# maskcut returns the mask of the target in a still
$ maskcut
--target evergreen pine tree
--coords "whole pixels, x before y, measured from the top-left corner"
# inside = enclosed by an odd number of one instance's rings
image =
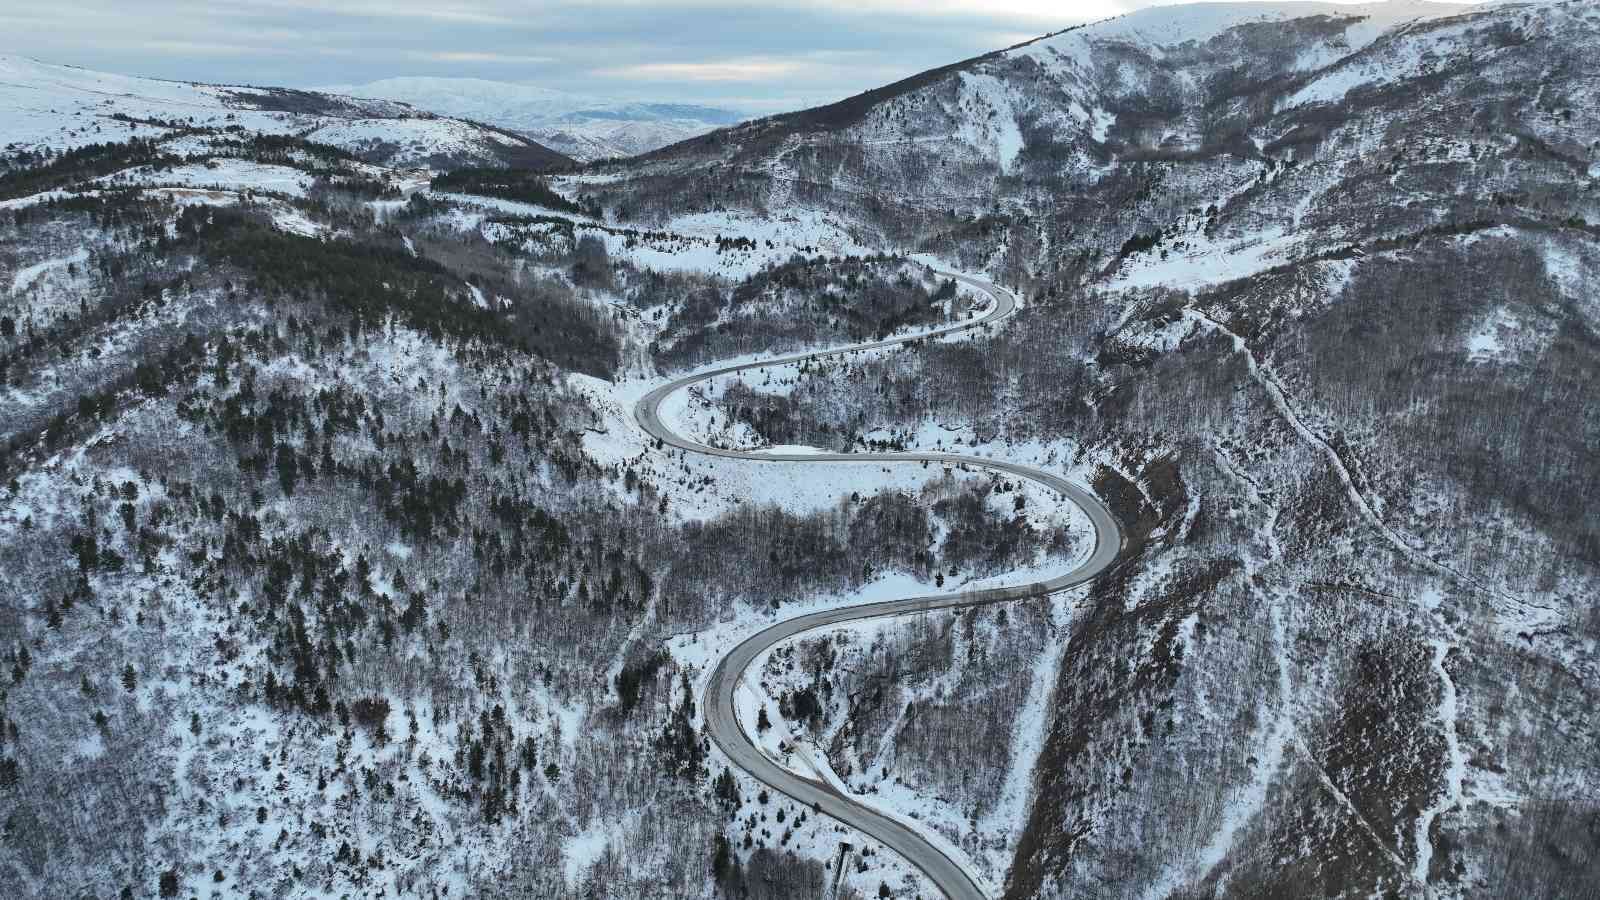
[[[285,496],[292,496],[298,476],[298,465],[295,453],[292,448],[285,444],[279,444],[276,453],[276,468],[281,488]]]

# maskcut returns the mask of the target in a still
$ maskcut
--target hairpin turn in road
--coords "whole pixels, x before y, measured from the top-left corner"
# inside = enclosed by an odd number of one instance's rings
[[[1054,474],[1016,463],[942,452],[836,453],[759,453],[711,447],[688,440],[667,428],[659,416],[664,398],[697,383],[744,370],[783,365],[973,330],[1003,319],[1016,311],[1016,299],[1009,291],[977,278],[942,272],[990,296],[993,306],[980,318],[918,334],[718,368],[677,379],[650,392],[636,404],[635,419],[644,432],[665,444],[689,452],[751,461],[829,464],[936,463],[1001,472],[1041,484],[1076,504],[1086,514],[1094,530],[1095,546],[1088,558],[1070,572],[1042,581],[986,589],[922,596],[836,608],[795,617],[770,626],[743,641],[718,661],[712,673],[703,707],[707,733],[731,761],[763,784],[868,835],[906,858],[951,900],[985,900],[985,895],[965,869],[909,826],[844,795],[825,782],[806,778],[765,757],[741,726],[735,706],[736,689],[748,666],[770,646],[810,630],[857,620],[1041,597],[1087,582],[1111,567],[1121,550],[1122,532],[1110,510],[1088,490]]]

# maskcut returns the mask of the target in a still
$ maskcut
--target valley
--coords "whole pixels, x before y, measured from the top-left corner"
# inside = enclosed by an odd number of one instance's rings
[[[957,60],[820,107],[747,120],[710,101],[645,103],[477,78],[371,78],[324,90],[146,79],[0,54],[0,832],[0,894],[19,897],[592,897],[866,898],[1597,897],[1600,669],[1600,405],[1600,9],[1585,1],[1464,5],[1225,3],[1137,9]]]

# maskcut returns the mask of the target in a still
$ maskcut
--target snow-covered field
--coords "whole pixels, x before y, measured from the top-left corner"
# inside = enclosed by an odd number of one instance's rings
[[[437,118],[405,118],[401,119],[364,119],[332,121],[318,126],[304,135],[310,140],[349,149],[358,152],[394,145],[400,148],[399,158],[425,162],[435,156],[475,156],[483,165],[491,164],[496,160],[484,145],[518,146],[519,142],[505,135],[453,119]]]
[[[459,120],[420,114],[401,105],[372,100],[343,100],[345,108],[335,113],[313,114],[260,109],[253,90],[128,76],[47,63],[20,56],[0,55],[0,148],[9,153],[49,149],[56,151],[129,140],[171,138],[170,150],[184,154],[201,151],[201,138],[181,134],[189,128],[225,129],[233,126],[261,134],[296,135],[358,152],[381,146],[393,147],[392,160],[417,162],[439,157],[475,158],[485,165],[496,161],[495,148],[519,145],[518,139]]]
[[[854,239],[836,218],[817,211],[795,210],[776,220],[731,213],[698,213],[673,219],[661,227],[642,232],[629,232],[583,215],[506,199],[450,193],[439,194],[464,207],[530,217],[551,216],[573,222],[575,236],[595,236],[605,243],[608,255],[644,269],[672,272],[699,272],[738,280],[794,257],[865,256],[877,252]],[[510,232],[503,226],[483,224],[483,215],[466,213],[455,219],[462,228],[483,228],[490,237],[502,238]],[[754,244],[731,243],[741,238]]]
[[[217,158],[206,162],[185,165],[163,170],[139,168],[104,177],[99,182],[115,187],[132,186],[165,186],[238,192],[247,191],[280,194],[303,198],[314,178],[303,170],[285,166],[262,164],[247,160]]]
[[[88,261],[88,249],[81,247],[67,256],[46,260],[23,267],[12,276],[11,293],[17,294],[34,285],[45,275],[53,270],[65,268]]]

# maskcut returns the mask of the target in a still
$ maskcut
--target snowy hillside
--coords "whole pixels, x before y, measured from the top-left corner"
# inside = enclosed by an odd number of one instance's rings
[[[866,184],[889,188],[882,200],[887,217],[929,209],[977,214],[992,194],[1034,202],[1026,196],[1098,181],[1114,162],[1177,162],[1187,158],[1250,157],[1317,128],[1315,105],[1331,91],[1412,81],[1434,74],[1441,64],[1495,56],[1489,49],[1468,56],[1467,44],[1498,43],[1497,33],[1521,28],[1522,7],[1480,7],[1397,1],[1383,4],[1225,3],[1153,7],[1083,26],[929,72],[823,107],[754,121],[653,153],[649,164],[620,168],[619,192],[632,186],[631,178],[652,179],[654,186],[628,201],[630,208],[647,209],[663,188],[685,190],[664,200],[674,211],[717,194],[689,188],[708,177],[728,185],[741,205],[782,206],[798,187],[848,207]],[[1578,54],[1592,23],[1592,7],[1570,3],[1530,7],[1564,54]]]
[[[485,149],[524,146],[506,133],[386,104],[295,92],[156,82],[8,60],[7,152],[0,159],[0,731],[0,893],[6,897],[151,896],[331,895],[613,897],[702,896],[777,882],[817,893],[837,849],[837,825],[763,791],[704,746],[695,690],[715,642],[783,609],[837,604],[969,566],[970,548],[939,539],[951,527],[1000,528],[993,510],[939,507],[946,495],[987,497],[986,483],[908,468],[887,484],[868,466],[815,480],[797,466],[728,471],[647,442],[627,410],[666,371],[719,355],[790,349],[949,324],[966,309],[951,283],[902,258],[866,259],[841,224],[819,216],[767,221],[704,214],[646,233],[591,216],[528,169],[415,170],[415,162],[495,162]],[[905,863],[864,846],[830,882],[863,897],[887,881],[919,888]],[[848,556],[840,550],[888,505],[904,518],[905,540]],[[726,824],[735,809],[786,818],[780,839],[764,826]],[[1042,515],[1024,543],[1045,564],[1057,554]],[[840,516],[840,495],[864,498],[860,510]]]
[[[1057,594],[819,626],[765,647],[735,687],[734,716],[763,757],[903,826],[1004,900],[1336,897],[1600,899],[1600,466],[1600,4],[1571,1],[1496,5],[1241,3],[1152,8],[965,60],[820,108],[736,124],[628,159],[576,167],[499,115],[541,117],[585,157],[712,123],[715,110],[610,104],[489,82],[397,79],[393,98],[158,81],[0,57],[0,896],[45,900],[108,897],[930,898],[931,880],[886,846],[749,776],[719,747],[708,703],[719,662],[751,635],[805,613],[1050,577],[1115,546],[1115,565]],[[1029,467],[1081,484],[1114,514],[1101,533],[1056,489],[969,464],[871,457],[922,450]],[[659,405],[672,434],[766,458],[703,455],[641,428],[635,404],[680,377],[714,371]],[[904,341],[815,358],[814,351],[889,338]]]
[[[560,152],[579,160],[632,156],[738,122],[744,116],[728,110],[696,105],[623,101],[556,91],[529,85],[464,78],[398,77],[357,85],[345,85],[327,88],[332,93],[402,102],[414,108],[486,122],[523,133]]]
[[[1029,298],[1016,323],[975,346],[940,345],[835,369],[788,373],[710,403],[718,422],[743,441],[916,448],[962,442],[1004,453],[1056,452],[1089,467],[1130,525],[1128,565],[1076,604],[1053,682],[1052,718],[1038,747],[1026,823],[1010,845],[1005,897],[1493,896],[1596,897],[1600,860],[1585,835],[1595,813],[1592,703],[1599,702],[1600,525],[1571,511],[1600,501],[1592,453],[1600,428],[1580,386],[1600,372],[1600,103],[1600,6],[1577,1],[1521,4],[1212,4],[1150,8],[918,75],[831,105],[743,124],[560,182],[640,229],[693,216],[829,216],[865,247],[930,253],[988,273]],[[939,697],[937,660],[975,640],[959,622],[912,637],[885,627],[849,673],[819,678],[810,667],[786,675],[790,692],[832,690],[870,670],[905,673],[895,692],[863,687],[817,712],[811,735],[834,760],[858,767],[863,801],[923,809],[951,839],[979,841],[993,830],[948,825],[952,800],[968,823],[984,821],[969,771],[956,781],[932,747],[969,746],[971,706]],[[823,666],[860,639],[842,634],[802,652]],[[1014,659],[1009,678],[1040,661]]]
[[[377,162],[414,166],[445,162],[491,165],[514,161],[524,164],[558,165],[563,159],[524,137],[418,111],[396,103],[280,89],[186,83],[103,73],[13,56],[0,56],[0,150],[7,154],[67,149],[122,140],[178,137],[193,129],[304,136],[365,155]]]

